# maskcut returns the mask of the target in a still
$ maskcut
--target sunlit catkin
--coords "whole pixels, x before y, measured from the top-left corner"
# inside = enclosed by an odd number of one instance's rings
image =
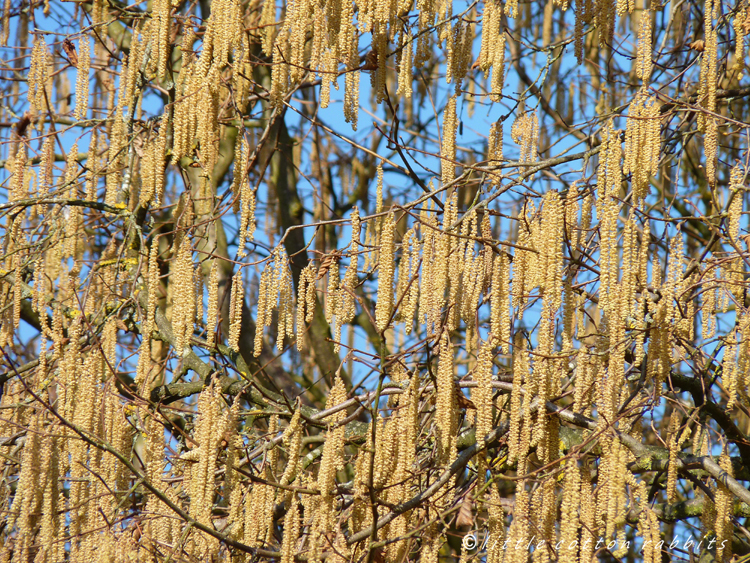
[[[256,327],[254,343],[254,356],[257,357],[261,354],[264,328],[271,325],[271,310],[276,297],[276,288],[274,285],[274,270],[272,265],[267,263],[261,275],[258,297],[257,313],[256,318]]]
[[[246,138],[242,134],[240,157],[235,166],[235,181],[239,183],[240,210],[241,214],[240,217],[238,249],[238,256],[242,257],[246,256],[246,251],[245,246],[247,241],[253,241],[255,229],[255,210],[256,204],[255,193],[246,176],[249,156],[249,148]]]
[[[442,463],[447,463],[452,459],[455,446],[455,432],[457,419],[456,406],[456,387],[454,379],[454,373],[453,352],[447,330],[441,337],[439,347],[439,359],[437,377],[437,395],[435,411],[438,450]]]
[[[739,164],[732,168],[730,175],[729,192],[730,202],[728,208],[728,232],[731,240],[739,242],[740,224],[741,219],[744,195],[744,172]]]
[[[640,25],[637,42],[637,53],[636,76],[643,81],[644,86],[648,85],[652,70],[652,15],[650,10],[644,10],[640,16]]]
[[[497,164],[498,162],[503,160],[503,128],[502,121],[498,120],[492,124],[489,135],[488,142],[487,160],[493,164]]]
[[[296,325],[297,329],[296,334],[296,340],[297,348],[300,352],[304,347],[305,343],[304,337],[305,329],[305,323],[312,322],[316,300],[315,288],[316,274],[315,262],[310,261],[306,267],[301,272],[298,284]]]
[[[175,339],[175,351],[178,356],[182,356],[184,348],[189,345],[189,340],[193,333],[195,314],[195,293],[193,279],[192,251],[189,238],[184,237],[170,275],[170,280],[174,288],[172,293],[174,301],[172,315],[172,320]]]
[[[413,38],[410,32],[403,31],[401,35],[402,41],[401,50],[402,48],[401,58],[399,67],[397,95],[403,96],[406,100],[412,97],[413,68]]]
[[[278,291],[278,322],[276,347],[280,352],[283,348],[283,343],[285,338],[294,338],[294,318],[293,314],[294,298],[294,291],[289,261],[286,251],[282,248],[277,250],[276,267],[276,276]]]
[[[475,373],[475,379],[477,383],[477,388],[472,394],[472,398],[477,409],[476,420],[476,435],[478,441],[484,441],[486,436],[492,428],[493,412],[492,363],[493,355],[491,342],[485,342],[481,349]]]
[[[631,104],[627,124],[625,140],[625,155],[623,169],[624,174],[632,174],[632,181],[634,201],[637,205],[647,197],[649,188],[650,176],[656,173],[658,169],[660,146],[660,111],[655,98],[638,93]]]
[[[83,34],[79,42],[78,63],[77,70],[76,93],[76,102],[75,106],[74,119],[80,120],[85,118],[88,106],[89,90],[90,52],[90,44],[88,35]]]
[[[170,13],[172,4],[170,0],[156,0],[153,4],[152,16],[156,21],[152,26],[152,33],[156,36],[151,38],[153,52],[151,56],[157,62],[158,77],[161,81],[165,79],[167,72],[167,60],[171,53],[169,46],[171,17],[170,19]]]
[[[704,26],[705,34],[704,49],[701,60],[700,87],[699,98],[703,107],[709,112],[716,112],[717,71],[718,62],[717,43],[717,30],[714,24],[718,1],[712,0],[706,0],[704,10]],[[718,119],[712,115],[701,112],[698,115],[698,128],[705,128],[704,147],[706,162],[706,175],[709,185],[713,187],[716,180],[716,161],[718,142]]]
[[[232,283],[229,312],[229,333],[227,342],[229,347],[235,351],[239,352],[238,345],[241,333],[242,317],[244,302],[243,268],[238,268],[232,279]],[[263,331],[260,324],[256,327],[256,331]]]
[[[46,43],[44,39],[44,35],[40,33],[35,35],[34,43],[31,55],[31,63],[27,79],[28,87],[28,98],[31,114],[35,117],[46,110],[50,92],[48,90],[50,86],[49,82],[50,76],[50,57]]]
[[[325,316],[328,323],[333,323],[334,314],[338,308],[338,304],[340,277],[340,266],[338,256],[334,254],[327,254],[321,261],[321,265],[317,276],[319,279],[327,275],[327,286],[325,296]]]
[[[455,178],[456,142],[457,125],[456,110],[456,96],[451,96],[448,101],[444,110],[443,117],[443,136],[441,148],[441,158],[442,182],[443,186],[449,185]]]
[[[148,261],[148,277],[147,281],[148,303],[147,320],[143,329],[144,337],[150,338],[151,333],[155,326],[156,310],[159,296],[160,280],[160,273],[158,263],[159,245],[156,237],[151,243]]]
[[[391,212],[386,218],[383,228],[380,241],[381,245],[379,260],[379,270],[378,295],[375,314],[377,330],[381,332],[388,328],[393,311],[394,299],[393,292],[393,288],[395,265],[395,244],[394,240],[395,230],[395,213]]]
[[[723,480],[717,480],[717,489],[715,495],[715,501],[716,517],[714,525],[714,530],[717,542],[716,553],[717,561],[725,561],[730,559],[732,554],[732,546],[733,526],[732,521],[733,511],[733,495],[729,490]],[[731,478],[734,476],[732,463],[725,446],[719,461],[719,465],[725,474]],[[708,498],[703,503],[709,503]]]
[[[531,113],[526,112],[519,115],[512,125],[511,132],[511,137],[516,144],[520,145],[519,162],[524,163],[537,161],[538,122],[538,120],[535,112]]]

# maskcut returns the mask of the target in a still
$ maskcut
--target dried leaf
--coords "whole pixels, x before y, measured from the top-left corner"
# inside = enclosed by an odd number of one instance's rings
[[[456,527],[462,527],[467,526],[472,527],[474,524],[474,504],[468,496],[464,498],[464,499],[460,507],[456,520]]]
[[[71,39],[65,38],[62,44],[62,47],[71,65],[77,68],[78,66],[78,58],[76,50],[74,44],[69,40]]]
[[[378,69],[378,55],[377,51],[373,49],[366,55],[365,62],[362,66],[360,70],[369,71],[374,71]]]

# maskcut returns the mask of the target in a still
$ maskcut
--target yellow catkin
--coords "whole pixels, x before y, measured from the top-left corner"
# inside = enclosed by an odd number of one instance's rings
[[[487,156],[487,160],[491,163],[496,163],[503,160],[503,125],[501,120],[499,120],[492,124],[489,135]]]
[[[667,497],[670,504],[676,502],[676,489],[679,447],[677,431],[679,427],[680,417],[676,411],[673,411],[670,418],[668,430],[669,464],[667,486]]]
[[[393,311],[394,301],[393,289],[395,265],[395,244],[394,239],[396,218],[392,211],[386,218],[381,235],[380,245],[379,268],[378,295],[375,314],[378,332],[383,332],[389,325]]]
[[[742,212],[744,193],[744,173],[741,167],[738,165],[731,169],[729,186],[730,192],[729,197],[731,198],[728,208],[728,232],[731,239],[739,244],[740,223]]]
[[[524,163],[537,161],[538,127],[538,120],[535,112],[531,113],[523,113],[515,120],[511,129],[511,137],[515,143],[520,146],[519,162]]]
[[[380,235],[384,218],[380,216],[366,223],[365,245],[371,249],[365,256],[364,270],[368,272],[378,261],[377,255],[380,242]],[[379,162],[377,168],[376,203],[375,215],[380,215],[383,207],[383,175],[382,162]]]
[[[43,34],[36,34],[31,55],[31,60],[29,72],[27,79],[28,85],[28,100],[31,114],[35,117],[47,110],[47,99],[51,102],[49,88],[50,70],[51,64],[49,52]]]
[[[222,400],[213,378],[211,382],[198,398],[197,412],[200,413],[195,428],[194,437],[199,447],[191,452],[196,458],[197,463],[191,468],[187,485],[190,501],[189,512],[191,517],[202,523],[210,525],[214,494],[215,469],[217,462],[217,454],[225,430],[221,416],[221,408]],[[218,550],[218,542],[206,535],[199,535],[197,539],[197,551],[202,554],[212,549],[214,542]]]
[[[90,44],[88,35],[83,34],[79,42],[78,63],[77,70],[76,93],[76,102],[75,106],[74,119],[80,120],[85,118],[88,106],[89,86],[90,56]]]
[[[218,305],[219,283],[219,266],[218,259],[212,259],[211,264],[208,288],[208,303],[206,323],[206,335],[207,345],[212,348],[215,344],[215,335],[218,322],[219,312]]]
[[[734,527],[732,522],[733,510],[733,495],[722,481],[717,481],[718,488],[715,494],[715,506],[716,514],[714,526],[714,531],[716,535],[716,561],[726,561],[731,559],[732,555],[732,540]],[[734,475],[731,461],[725,446],[719,461],[719,465],[724,472],[730,477]],[[703,503],[709,503],[708,498]]]
[[[640,16],[640,26],[638,31],[636,65],[636,76],[643,81],[644,86],[648,85],[652,70],[652,15],[650,10],[644,10]]]
[[[413,227],[404,236],[402,240],[402,257],[399,266],[399,275],[397,291],[397,299],[400,304],[397,313],[397,320],[405,322],[405,334],[411,334],[419,295],[418,277],[419,257],[419,244]]]
[[[578,549],[578,538],[580,525],[579,516],[579,510],[581,502],[581,477],[577,459],[569,458],[565,464],[564,472],[563,497],[561,508],[561,527],[560,534],[561,550],[559,554],[560,558],[567,561],[577,561]]]
[[[155,326],[156,310],[159,296],[160,282],[160,273],[158,264],[159,246],[159,242],[156,238],[151,241],[151,247],[149,252],[147,289],[148,293],[148,303],[147,320],[144,329],[144,336],[149,337]]]
[[[325,297],[325,316],[328,323],[333,323],[333,319],[335,312],[338,308],[338,300],[339,292],[338,292],[340,281],[340,266],[338,256],[333,254],[327,254],[321,261],[321,266],[318,274],[318,278],[325,276],[327,271],[328,282]]]
[[[617,14],[616,11],[615,0],[602,0],[597,6],[595,13],[595,20],[598,33],[598,43],[600,46],[611,45],[613,39]]]
[[[456,409],[456,386],[454,380],[453,352],[448,334],[444,332],[440,340],[439,351],[439,360],[437,378],[437,395],[435,411],[438,451],[442,463],[447,463],[454,457],[457,416]]]
[[[346,417],[346,411],[342,409],[326,419],[329,429],[325,444],[323,448],[317,482],[317,488],[320,493],[320,498],[316,500],[316,508],[313,514],[310,542],[312,546],[311,560],[319,560],[321,551],[326,545],[326,538],[334,529],[336,520],[335,507],[336,497],[335,493],[336,475],[344,466],[344,451],[345,427],[340,424]],[[330,409],[346,401],[346,389],[340,377],[336,376],[335,380],[326,404],[326,409]]]
[[[747,28],[750,21],[750,4],[743,2],[744,5],[738,10],[734,19],[733,24],[735,35],[735,61],[732,69],[741,72],[746,68],[745,59],[747,48]]]
[[[522,431],[521,386],[527,382],[529,375],[529,355],[526,345],[526,340],[523,334],[519,332],[514,335],[513,342],[513,370],[514,386],[511,394],[510,409],[510,425],[508,443],[509,450],[508,455],[508,461],[511,462],[525,458],[526,453],[521,435]]]
[[[739,378],[737,356],[737,345],[735,339],[737,335],[732,335],[731,339],[726,348],[722,360],[722,378],[728,397],[726,405],[726,412],[731,412],[735,406],[739,385]]]
[[[297,546],[300,530],[300,520],[299,501],[296,493],[291,492],[287,494],[287,503],[288,508],[284,520],[284,531],[281,549],[281,563],[293,563],[297,552]]]
[[[718,62],[717,45],[717,31],[714,25],[718,2],[714,0],[706,0],[704,10],[704,28],[705,32],[704,49],[702,56],[700,79],[700,90],[699,97],[704,108],[709,112],[716,112],[717,71]],[[699,127],[705,127],[704,148],[706,159],[706,175],[709,185],[713,187],[716,180],[716,159],[718,143],[718,121],[716,117],[700,112],[698,120]]]
[[[276,298],[275,289],[272,285],[273,281],[273,268],[267,263],[261,275],[259,289],[256,322],[256,328],[254,344],[254,356],[257,357],[261,354],[264,327],[270,326],[271,321],[270,308],[272,307],[271,300]]]
[[[347,69],[351,71],[346,72],[345,83],[344,115],[346,123],[350,123],[353,130],[357,130],[359,102],[359,81],[360,73],[354,70],[352,70],[359,66],[358,43],[358,34],[353,33],[347,57]]]
[[[243,268],[239,268],[232,278],[232,284],[230,301],[229,322],[229,333],[227,342],[229,347],[235,351],[239,352],[238,344],[241,333],[242,317],[244,302]],[[259,325],[255,330],[262,330]]]
[[[311,322],[314,314],[315,298],[315,293],[316,270],[314,262],[310,261],[306,267],[301,272],[298,284],[297,305],[297,317],[296,321],[297,331],[297,349],[300,351],[304,348],[305,342],[304,338],[305,322]],[[308,300],[308,293],[311,289],[313,293],[313,300]]]
[[[660,146],[660,112],[655,98],[638,93],[630,106],[630,111],[627,123],[623,169],[624,174],[632,174],[632,180],[634,201],[637,205],[647,197],[649,188],[650,176],[656,173],[658,169]]]
[[[456,96],[451,96],[448,101],[444,110],[443,119],[443,135],[441,147],[441,159],[442,180],[443,186],[449,185],[455,178],[456,142],[457,125],[456,110]]]
[[[477,383],[477,388],[472,394],[472,398],[477,409],[476,420],[476,435],[478,441],[484,441],[486,436],[492,428],[493,410],[492,363],[493,357],[492,346],[490,342],[486,342],[481,349],[478,362],[475,373],[475,379]]]
[[[277,251],[276,272],[276,276],[278,288],[278,322],[276,347],[280,352],[283,348],[283,343],[285,338],[293,339],[294,335],[294,318],[293,314],[294,298],[294,291],[289,261],[285,250],[281,248]]]
[[[193,333],[195,316],[195,291],[193,279],[192,251],[189,239],[185,237],[182,242],[176,259],[173,265],[174,268],[170,276],[174,289],[172,294],[174,300],[172,314],[172,320],[175,339],[175,351],[178,356],[182,356],[185,347],[189,346],[189,340]]]
[[[170,13],[171,9],[171,0],[156,0],[153,4],[152,17],[156,20],[151,29],[155,36],[151,38],[152,44],[152,59],[156,61],[158,72],[158,78],[163,81],[167,75],[167,61],[172,52],[169,46],[171,23]]]
[[[199,263],[195,268],[193,272],[193,281],[195,296],[195,321],[203,325],[203,314],[204,312],[203,307],[204,285],[202,271],[202,267]]]
[[[27,561],[34,542],[34,537],[37,507],[41,505],[43,494],[40,482],[46,473],[40,472],[42,438],[39,433],[42,426],[41,415],[35,415],[31,420],[31,426],[21,456],[21,466],[18,478],[14,502],[16,515],[16,523],[19,541],[15,544],[14,551],[17,551],[18,561]]]
[[[235,179],[239,184],[240,210],[241,210],[239,230],[238,252],[238,256],[242,257],[246,256],[246,251],[245,246],[247,241],[253,241],[255,229],[255,210],[256,204],[255,193],[246,175],[246,169],[248,165],[249,153],[249,147],[245,135],[241,135],[241,147],[240,156],[237,162],[235,170]]]
[[[413,37],[411,33],[404,30],[401,35],[401,49],[402,49],[399,67],[397,95],[403,96],[406,100],[412,97],[413,68]]]

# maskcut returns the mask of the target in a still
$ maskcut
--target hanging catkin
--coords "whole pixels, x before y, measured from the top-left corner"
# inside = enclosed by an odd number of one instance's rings
[[[244,299],[243,268],[239,268],[232,278],[232,282],[229,312],[229,325],[228,346],[235,351],[239,352],[238,346],[241,330]],[[259,322],[256,328],[256,332],[262,330]]]
[[[391,211],[386,218],[381,235],[380,243],[379,266],[378,295],[375,314],[377,330],[381,332],[388,328],[393,311],[394,301],[393,287],[394,283],[395,259],[395,243],[394,239],[396,222],[395,213]]]
[[[492,430],[493,408],[492,365],[493,354],[491,342],[487,342],[482,345],[475,373],[475,379],[477,383],[476,391],[472,393],[472,398],[477,409],[476,422],[476,431],[477,441],[484,441],[487,434]]]
[[[706,0],[704,8],[704,20],[705,40],[701,63],[699,99],[702,105],[707,111],[712,113],[716,111],[717,70],[718,63],[717,42],[717,31],[714,25],[714,21],[716,14],[717,4],[716,0]],[[698,128],[705,128],[704,147],[706,162],[706,175],[709,185],[713,188],[716,178],[716,159],[718,143],[718,121],[716,117],[700,112],[698,116]]]
[[[49,99],[51,93],[49,90],[50,68],[51,64],[49,52],[43,34],[37,34],[35,37],[31,57],[30,69],[27,77],[28,89],[28,100],[32,116],[36,116],[45,111],[46,111],[46,100]]]
[[[442,182],[443,186],[449,185],[455,178],[456,142],[457,123],[456,112],[456,95],[450,97],[444,110],[443,119],[443,136],[441,148],[441,158]]]
[[[249,155],[249,148],[246,137],[242,134],[240,143],[240,156],[235,166],[234,178],[238,186],[234,193],[239,192],[240,204],[240,217],[238,249],[238,256],[242,257],[246,256],[246,251],[245,246],[247,241],[253,241],[255,229],[255,210],[256,204],[255,193],[247,177],[247,170]]]
[[[208,287],[208,303],[206,323],[206,334],[207,346],[212,347],[215,345],[216,329],[218,323],[219,311],[218,307],[219,295],[219,261],[215,257],[211,262]]]
[[[79,47],[77,71],[76,92],[76,102],[74,115],[74,119],[81,120],[85,118],[88,107],[89,87],[90,55],[90,44],[88,35],[84,34],[79,41]]]
[[[640,27],[638,32],[636,66],[636,76],[642,80],[644,88],[649,84],[652,68],[652,15],[650,10],[644,10],[640,16]]]
[[[441,463],[449,463],[455,456],[456,425],[457,421],[456,402],[456,385],[454,379],[453,351],[447,331],[442,334],[439,345],[439,359],[437,377],[437,395],[435,411],[438,450]]]
[[[195,316],[195,293],[193,277],[192,251],[189,238],[184,237],[174,264],[174,269],[170,276],[170,282],[173,286],[173,302],[172,320],[175,338],[175,352],[178,356],[182,356],[184,348],[189,345],[189,340],[193,333]]]
[[[633,198],[636,205],[647,197],[651,175],[655,174],[658,169],[660,145],[660,112],[655,97],[647,96],[643,92],[639,92],[631,104],[627,124],[625,140],[625,155],[623,169],[624,174],[632,174]]]
[[[298,284],[296,325],[297,327],[297,349],[301,351],[305,345],[304,333],[305,331],[305,324],[312,321],[314,314],[314,309],[316,301],[315,287],[316,275],[316,270],[314,262],[310,261],[306,267],[301,272]]]

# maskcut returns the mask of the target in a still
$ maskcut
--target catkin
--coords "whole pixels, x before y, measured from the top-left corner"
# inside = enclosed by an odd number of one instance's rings
[[[395,265],[395,244],[394,240],[396,219],[392,211],[386,218],[381,235],[380,246],[379,267],[378,295],[375,314],[377,328],[380,333],[388,328],[393,311],[394,301],[393,288]]]
[[[74,120],[81,120],[85,118],[88,106],[89,88],[90,54],[90,44],[88,35],[83,34],[79,42],[79,46],[76,87],[76,100],[74,116]]]
[[[241,137],[241,142],[240,157],[237,161],[235,169],[235,180],[239,185],[238,189],[239,193],[241,214],[240,217],[238,249],[238,256],[242,257],[246,256],[246,251],[245,246],[248,241],[253,241],[255,229],[255,212],[256,204],[255,193],[246,176],[249,157],[249,147],[244,134]]]
[[[175,353],[181,357],[185,348],[189,344],[189,340],[193,333],[196,307],[194,303],[196,299],[193,278],[192,251],[189,238],[184,237],[175,261],[173,271],[170,276],[173,289],[172,293],[174,301],[172,315],[172,320],[175,337]]]
[[[715,494],[715,506],[716,514],[715,518],[714,529],[716,536],[716,561],[725,561],[731,559],[732,553],[732,546],[733,526],[732,522],[733,510],[733,495],[728,489],[723,480],[717,480],[717,484],[718,488]],[[734,474],[731,460],[725,447],[719,460],[719,465],[724,472],[731,478]],[[707,498],[703,504],[710,502]]]
[[[520,145],[520,149],[519,162],[524,163],[537,161],[538,125],[538,120],[535,112],[531,113],[523,113],[517,117],[512,126],[511,131],[511,137],[516,144]]]
[[[171,20],[170,16],[171,6],[171,0],[156,0],[153,4],[152,16],[157,20],[152,26],[152,31],[157,37],[151,39],[153,43],[152,50],[152,60],[157,61],[158,75],[159,80],[164,80],[167,75],[167,60],[171,53],[169,46]]]
[[[744,172],[740,166],[736,165],[731,171],[730,175],[729,190],[730,202],[728,208],[728,233],[732,241],[739,241],[740,225],[744,195]]]
[[[50,97],[49,85],[51,63],[48,49],[42,33],[35,36],[31,57],[30,69],[27,77],[28,89],[28,99],[31,115],[35,117],[47,110],[47,101]]]
[[[636,205],[643,201],[648,195],[650,176],[656,173],[658,169],[660,146],[660,112],[659,107],[656,103],[656,98],[639,93],[631,104],[626,130],[623,172],[627,174],[632,174],[632,180],[634,201]],[[608,145],[608,150],[617,150],[614,146]]]
[[[706,0],[704,10],[704,29],[706,34],[701,64],[699,98],[702,102],[703,107],[709,112],[716,112],[717,72],[718,61],[717,44],[717,31],[713,23],[716,13],[718,3],[714,0]],[[714,187],[716,179],[716,159],[718,143],[718,121],[716,117],[701,112],[698,116],[698,126],[705,129],[704,146],[706,161],[706,175],[709,185]]]
[[[454,457],[457,415],[456,410],[456,386],[454,380],[453,350],[447,332],[443,332],[439,346],[439,360],[437,376],[437,396],[435,410],[435,415],[437,430],[437,438],[439,457],[442,463],[447,463]]]
[[[487,160],[491,162],[503,161],[503,125],[501,120],[499,120],[492,124],[489,135],[488,143]]]
[[[315,264],[311,261],[301,272],[298,284],[296,325],[297,327],[297,348],[300,352],[305,346],[304,334],[305,323],[312,322],[316,300],[315,290],[316,272]]]
[[[492,429],[493,411],[492,364],[493,355],[492,350],[492,346],[490,342],[485,342],[481,349],[477,366],[475,378],[477,385],[476,391],[472,393],[472,397],[477,408],[476,421],[476,434],[478,442],[481,440],[483,444],[486,436]]]
[[[243,268],[239,268],[232,278],[229,317],[229,333],[227,343],[232,350],[239,352],[238,344],[240,339],[242,320],[242,315],[244,304]],[[256,331],[262,331],[260,323],[256,327]]]
[[[443,121],[443,137],[441,147],[441,159],[442,181],[443,186],[449,185],[455,178],[456,142],[457,123],[456,112],[456,95],[450,97],[444,110]]]
[[[640,16],[640,25],[637,42],[636,71],[636,76],[643,81],[644,87],[648,85],[652,70],[652,15],[650,10],[644,10]]]
[[[401,35],[401,58],[399,67],[397,95],[403,96],[406,100],[412,97],[413,69],[413,37],[411,33],[404,30]]]

